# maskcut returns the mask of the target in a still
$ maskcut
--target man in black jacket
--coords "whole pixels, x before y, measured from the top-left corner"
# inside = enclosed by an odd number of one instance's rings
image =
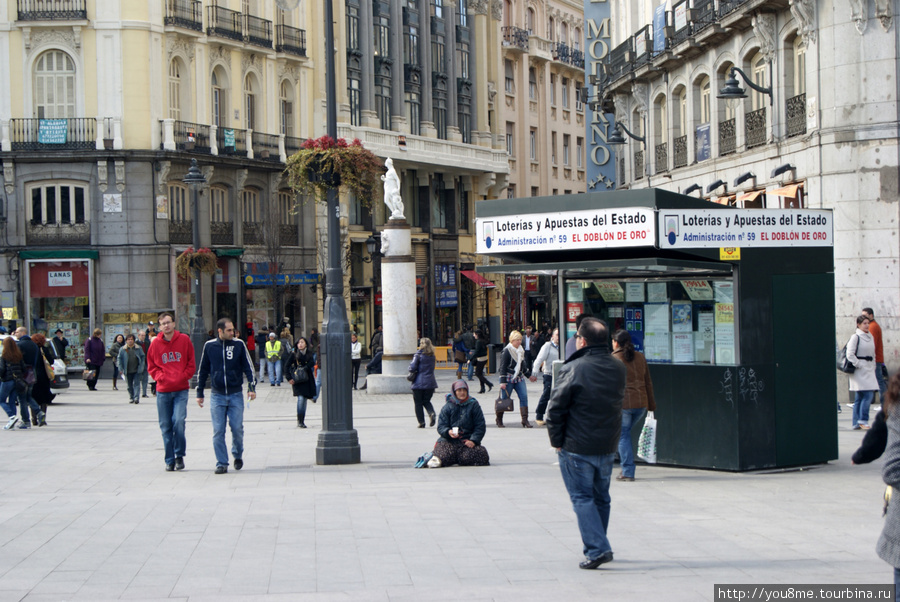
[[[583,541],[586,560],[578,565],[583,569],[593,569],[613,560],[613,553],[606,535],[610,512],[609,485],[621,428],[621,417],[627,373],[624,364],[612,357],[608,350],[609,331],[605,321],[589,317],[583,320],[576,335],[577,349],[559,370],[556,384],[550,400],[546,422],[552,447],[556,448],[563,480],[571,499]]]
[[[217,463],[215,474],[226,474],[228,467],[228,456],[225,440],[226,418],[230,425],[232,434],[232,452],[235,470],[240,470],[243,465],[243,427],[242,422],[244,405],[243,394],[243,378],[246,374],[248,382],[248,396],[250,400],[255,399],[255,373],[253,364],[245,344],[242,340],[234,338],[235,332],[233,322],[225,317],[217,322],[218,337],[205,343],[199,365],[197,391],[197,403],[202,409],[204,400],[204,389],[208,376],[211,380],[211,414],[213,426],[213,445]]]

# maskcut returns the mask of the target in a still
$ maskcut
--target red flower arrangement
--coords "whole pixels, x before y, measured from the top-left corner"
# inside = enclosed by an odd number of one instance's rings
[[[289,178],[289,183],[294,190],[306,194],[324,193],[330,188],[345,186],[364,204],[369,204],[375,192],[380,186],[380,176],[384,171],[381,160],[373,153],[365,148],[359,140],[355,139],[349,143],[344,138],[334,139],[327,135],[316,139],[309,139],[303,142],[299,151],[288,158],[286,170]]]
[[[191,278],[192,269],[196,269],[201,273],[212,275],[215,274],[218,268],[216,255],[208,248],[201,248],[196,251],[191,246],[177,256],[175,264],[177,274],[185,278]]]

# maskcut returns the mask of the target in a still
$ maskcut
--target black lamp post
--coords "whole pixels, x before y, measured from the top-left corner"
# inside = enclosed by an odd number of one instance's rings
[[[752,89],[759,93],[768,95],[770,99],[770,105],[773,105],[773,90],[771,86],[766,87],[755,84],[740,68],[732,67],[724,87],[720,89],[717,98],[723,99],[730,103],[733,108],[738,101],[747,97],[745,90],[740,85],[736,76],[739,74],[746,84]]]
[[[608,137],[606,142],[610,145],[623,145],[627,142],[622,133],[623,130],[629,137],[642,143],[646,144],[645,137],[635,135],[629,131],[625,125],[617,121],[613,131]]]
[[[195,252],[201,248],[199,230],[199,202],[201,188],[206,185],[207,181],[205,177],[199,169],[196,159],[192,159],[190,167],[183,181],[188,186],[191,193],[192,215],[192,242]],[[191,340],[194,348],[195,357],[198,362],[201,356],[203,347],[207,339],[207,333],[204,326],[201,277],[200,270],[196,269],[194,273],[194,282],[193,286],[195,299],[191,336]],[[191,387],[196,387],[196,373],[192,378]]]
[[[318,438],[316,450],[316,463],[320,465],[351,464],[360,462],[360,450],[357,433],[352,424],[352,404],[349,321],[343,295],[342,253],[338,191],[330,186],[326,194],[327,214],[327,235],[328,241],[325,292],[325,310],[320,347],[322,353],[321,362],[324,378],[322,392],[322,429]],[[337,106],[334,51],[333,0],[324,0],[326,91],[327,106],[326,121],[327,135],[337,140]]]

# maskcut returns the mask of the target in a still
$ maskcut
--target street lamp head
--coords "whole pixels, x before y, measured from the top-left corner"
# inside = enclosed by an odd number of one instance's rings
[[[725,82],[725,86],[721,88],[716,97],[727,100],[735,100],[742,99],[747,97],[746,92],[740,85],[736,77],[736,72],[734,68],[732,68]]]
[[[365,241],[366,248],[370,256],[374,256],[377,250],[378,241],[373,237],[375,236],[371,235]]]
[[[191,165],[183,181],[187,185],[193,189],[198,188],[208,182],[200,170],[196,159],[191,159]]]
[[[613,131],[607,138],[607,143],[610,145],[623,145],[627,142],[624,137],[619,123],[617,122]]]

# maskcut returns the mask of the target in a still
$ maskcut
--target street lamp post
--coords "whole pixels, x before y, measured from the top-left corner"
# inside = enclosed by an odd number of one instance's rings
[[[196,159],[192,159],[190,167],[183,181],[189,188],[191,193],[192,215],[192,242],[195,252],[201,248],[199,230],[199,219],[200,191],[207,182],[206,178],[199,169]],[[202,296],[201,275],[198,268],[193,271],[194,281],[193,286],[195,299],[191,336],[195,357],[198,362],[201,356],[203,347],[207,339],[207,333],[204,326]],[[191,387],[196,387],[196,373],[192,378]]]
[[[327,253],[325,314],[322,327],[320,367],[324,376],[323,387],[322,428],[318,438],[316,450],[316,463],[320,465],[351,464],[360,462],[360,450],[357,432],[352,425],[352,403],[349,323],[343,295],[343,272],[341,262],[341,251],[340,210],[337,190],[330,186],[327,191]],[[334,55],[333,0],[324,0],[326,89],[327,108],[326,119],[327,135],[337,140],[337,114],[335,64]]]

